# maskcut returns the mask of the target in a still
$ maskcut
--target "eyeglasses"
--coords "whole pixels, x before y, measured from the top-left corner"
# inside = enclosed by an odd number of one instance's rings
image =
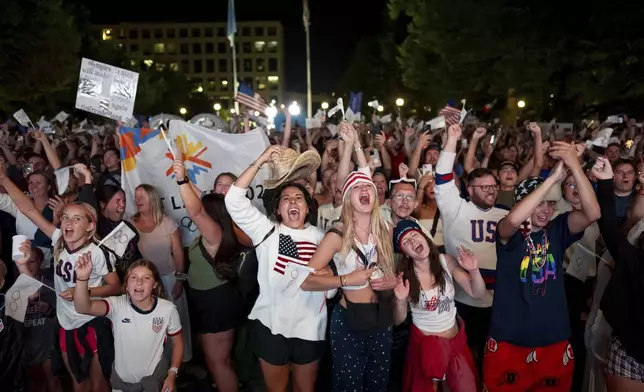
[[[492,190],[496,191],[499,189],[499,185],[495,185],[471,185],[471,187],[478,188],[479,188],[484,192],[488,192]]]
[[[393,196],[393,199],[399,202],[405,201],[410,202],[414,201],[416,198],[416,197],[412,195],[396,194],[397,195]]]

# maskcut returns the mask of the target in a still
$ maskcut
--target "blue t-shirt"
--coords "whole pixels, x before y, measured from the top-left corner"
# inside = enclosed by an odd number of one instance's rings
[[[497,253],[496,283],[490,330],[490,336],[497,341],[504,341],[518,346],[530,348],[541,347],[567,340],[571,335],[564,284],[562,264],[565,250],[572,244],[582,238],[583,233],[573,234],[568,230],[567,219],[569,213],[564,213],[551,222],[546,229],[546,261],[540,269],[535,265],[541,261],[542,231],[532,232],[531,237],[537,250],[535,257],[529,253],[526,241],[518,230],[504,246],[497,235],[496,249]]]

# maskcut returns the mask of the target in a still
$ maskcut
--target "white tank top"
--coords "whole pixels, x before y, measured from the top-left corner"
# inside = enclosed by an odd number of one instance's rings
[[[422,331],[429,333],[439,333],[449,329],[456,323],[456,309],[454,301],[454,296],[455,292],[453,279],[447,267],[444,255],[440,254],[439,258],[441,263],[446,272],[446,281],[444,293],[439,293],[439,288],[436,284],[433,288],[421,292],[419,296],[419,303],[411,305],[412,318],[414,325]]]
[[[340,251],[334,255],[333,259],[339,276],[346,275],[356,270],[364,270],[366,267],[361,259],[355,251],[352,248],[347,254],[344,261],[342,259]],[[362,244],[356,243],[356,245],[362,252],[365,256],[368,263],[375,262],[377,258],[376,255],[376,248],[374,244]],[[370,284],[368,282],[361,286],[345,286],[341,288],[344,290],[350,291],[353,290],[358,290],[366,287]]]

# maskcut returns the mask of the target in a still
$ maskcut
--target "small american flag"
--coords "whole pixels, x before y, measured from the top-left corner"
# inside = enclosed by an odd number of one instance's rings
[[[448,105],[439,111],[439,116],[444,116],[446,125],[448,127],[454,124],[459,123],[461,114],[461,110],[457,109]]]
[[[240,104],[244,105],[253,110],[259,111],[261,115],[265,115],[265,112],[268,106],[261,98],[259,94],[255,94],[252,88],[248,84],[244,82],[240,82],[238,91],[235,100]]]
[[[278,257],[273,270],[283,275],[289,262],[292,262],[301,265],[306,266],[311,259],[317,248],[317,245],[306,241],[294,241],[289,235],[280,234],[279,239]]]

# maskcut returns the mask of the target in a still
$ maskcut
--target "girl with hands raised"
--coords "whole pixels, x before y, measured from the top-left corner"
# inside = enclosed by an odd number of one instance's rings
[[[471,353],[469,350],[463,322],[457,316],[454,300],[454,280],[473,298],[482,298],[486,293],[485,284],[478,268],[478,260],[472,251],[461,246],[457,248],[458,256],[439,255],[436,245],[422,231],[418,224],[410,220],[402,220],[394,230],[394,249],[404,255],[398,266],[400,273],[394,292],[396,298],[395,321],[401,324],[407,317],[408,306],[411,307],[413,325],[410,331],[410,337],[403,377],[403,390],[417,392],[437,389],[441,380],[445,380],[451,391],[476,391],[478,387],[478,379]]]
[[[172,302],[165,299],[165,290],[157,268],[151,261],[139,260],[130,266],[126,273],[124,284],[125,294],[113,296],[98,300],[91,300],[87,284],[94,268],[91,252],[86,252],[78,256],[75,272],[78,290],[74,292],[74,306],[79,313],[100,317],[105,317],[112,321],[114,336],[114,363],[110,381],[114,390],[148,390],[150,385],[156,386],[157,390],[171,392],[176,390],[176,378],[183,359],[184,346],[179,315],[176,307]],[[171,349],[171,356],[165,355],[163,351]],[[172,345],[166,345],[166,339],[171,340]]]

